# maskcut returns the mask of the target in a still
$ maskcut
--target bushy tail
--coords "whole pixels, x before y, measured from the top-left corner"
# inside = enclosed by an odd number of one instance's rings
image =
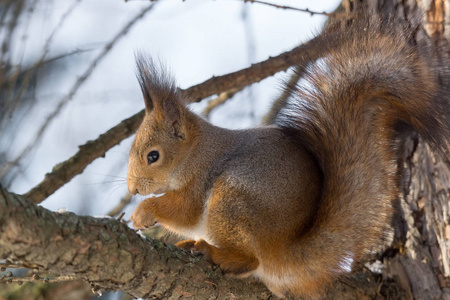
[[[295,129],[304,143],[316,155],[324,176],[323,196],[316,220],[309,233],[299,240],[300,254],[310,276],[309,285],[319,285],[339,273],[348,272],[353,261],[359,259],[379,242],[385,228],[389,223],[392,210],[392,202],[398,195],[396,140],[403,131],[415,130],[435,148],[448,154],[450,134],[449,99],[444,99],[434,71],[433,61],[422,56],[417,46],[411,45],[402,30],[395,30],[393,24],[385,24],[372,20],[366,20],[324,36],[323,40],[326,56],[308,65],[297,90],[276,120],[276,125]]]

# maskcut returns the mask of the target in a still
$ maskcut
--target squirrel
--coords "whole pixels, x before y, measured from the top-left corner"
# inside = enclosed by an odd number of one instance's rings
[[[351,272],[353,265],[380,244],[393,212],[392,202],[398,197],[400,183],[397,162],[400,136],[414,130],[434,148],[448,156],[450,135],[450,119],[442,112],[448,112],[449,99],[439,84],[435,63],[428,50],[410,42],[408,32],[389,23],[361,18],[346,26],[331,26],[319,40],[324,50],[322,57],[304,66],[301,79],[271,125],[241,130],[230,130],[217,127],[193,113],[186,106],[189,102],[178,88],[171,76],[148,57],[137,54],[137,74],[145,104],[145,116],[130,150],[127,180],[130,194],[164,194],[159,197],[150,197],[139,203],[131,217],[134,228],[144,228],[159,223],[166,228],[189,239],[176,243],[178,247],[200,252],[226,272],[244,277],[251,275],[261,280],[276,296],[319,297],[332,281]]]

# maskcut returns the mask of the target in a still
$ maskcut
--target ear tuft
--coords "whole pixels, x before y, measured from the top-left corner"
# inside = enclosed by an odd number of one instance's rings
[[[177,97],[177,89],[175,81],[162,66],[160,61],[157,65],[152,58],[141,53],[137,52],[135,55],[137,67],[136,73],[143,95],[147,113],[156,108],[162,109],[163,103],[169,98],[173,99]]]
[[[185,139],[185,130],[186,121],[185,117],[187,109],[186,106],[186,100],[177,89],[175,81],[161,65],[161,61],[157,64],[150,58],[140,53],[136,53],[137,71],[137,77],[141,87],[144,98],[147,113],[152,113],[155,120],[164,124],[174,137],[183,140]]]

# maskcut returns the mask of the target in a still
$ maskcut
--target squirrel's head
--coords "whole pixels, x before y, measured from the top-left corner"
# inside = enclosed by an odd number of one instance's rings
[[[129,192],[133,194],[139,193],[143,195],[163,193],[177,188],[179,175],[177,169],[195,141],[195,137],[191,132],[192,122],[186,122],[189,114],[181,93],[177,90],[174,80],[162,69],[156,67],[152,60],[137,54],[137,75],[142,91],[145,103],[145,116],[130,150],[127,180]]]

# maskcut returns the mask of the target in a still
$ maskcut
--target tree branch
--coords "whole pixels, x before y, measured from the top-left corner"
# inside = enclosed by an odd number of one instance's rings
[[[132,135],[137,129],[144,116],[144,111],[142,111],[129,118],[124,120],[117,125],[98,137],[95,141],[89,141],[85,144],[79,147],[79,151],[67,160],[55,166],[51,172],[46,174],[44,180],[25,194],[30,199],[36,204],[41,202],[74,177],[79,174],[93,161],[99,157],[103,157],[108,150],[118,144],[124,139]]]
[[[233,89],[219,94],[216,98],[209,101],[207,107],[203,110],[202,115],[208,119],[210,115],[213,110],[218,107],[222,105],[228,100],[232,98],[237,93],[242,90],[239,90]]]
[[[137,298],[141,297],[146,298],[152,296],[168,298],[172,295],[196,295],[196,299],[204,299],[216,294],[220,299],[232,298],[232,294],[240,294],[247,299],[268,299],[271,295],[262,284],[230,278],[222,275],[221,271],[208,263],[200,256],[191,254],[172,245],[164,245],[160,240],[144,239],[124,224],[112,218],[96,218],[76,215],[72,213],[59,214],[34,205],[25,197],[12,194],[0,186],[0,257],[35,264],[39,269],[66,276],[72,276],[89,282],[99,291],[122,290]]]
[[[323,12],[313,11],[307,8],[306,9],[302,9],[289,6],[273,4],[274,3],[269,3],[264,1],[254,0],[243,0],[244,3],[254,3],[261,4],[281,9],[298,11],[301,12],[309,13],[311,16],[316,15],[324,15],[330,17],[335,17],[337,13],[328,13],[324,11]]]
[[[247,68],[221,76],[216,77],[214,76],[208,80],[200,84],[190,87],[184,91],[185,95],[189,98],[191,102],[198,102],[207,97],[227,91],[231,89],[241,89],[251,84],[256,83],[281,71],[286,71],[291,65],[306,65],[308,62],[317,58],[321,55],[320,39],[316,37],[305,43],[279,55],[274,57],[270,57],[266,60],[259,63],[253,64]]]
[[[198,102],[204,98],[230,90],[241,90],[246,86],[260,81],[278,72],[283,71],[293,65],[304,65],[320,56],[320,44],[316,38],[289,51],[256,64],[244,69],[218,77],[213,77],[200,84],[191,87],[183,91],[186,96],[192,102]],[[51,173],[47,173],[44,180],[25,194],[28,198],[32,199],[34,203],[40,203],[74,177],[79,174],[94,160],[99,157],[103,157],[108,150],[119,143],[124,139],[132,135],[137,129],[142,121],[144,114],[144,109],[138,113],[123,121],[98,137],[96,140],[87,142],[85,145],[80,146],[80,150],[72,157],[54,167]]]
[[[33,204],[26,197],[10,193],[0,185],[0,258],[20,262],[25,265],[32,265],[40,271],[45,271],[90,282],[96,292],[121,290],[137,298],[165,298],[175,299],[195,295],[195,299],[261,299],[273,299],[271,293],[260,283],[252,279],[237,279],[223,275],[220,269],[210,264],[201,257],[154,239],[145,239],[121,222],[112,218],[97,218],[86,216],[78,216],[72,213],[59,214]],[[350,278],[346,278],[336,283],[334,287],[328,291],[327,297],[345,299],[360,299],[364,296],[374,297],[378,294],[380,285],[374,275],[363,268]]]
[[[262,120],[262,124],[269,125],[273,124],[275,120],[279,113],[286,104],[290,96],[293,92],[297,86],[298,82],[303,75],[303,71],[301,68],[297,68],[290,78],[286,83],[285,88],[282,93],[273,103],[268,113],[264,116]]]

